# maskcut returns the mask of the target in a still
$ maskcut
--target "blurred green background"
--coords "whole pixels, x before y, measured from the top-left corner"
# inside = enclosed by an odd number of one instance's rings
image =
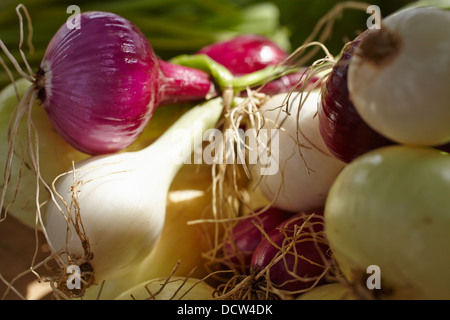
[[[287,50],[291,51],[300,46],[313,30],[319,19],[336,5],[345,1],[315,0],[285,0],[273,1],[251,0],[81,0],[63,1],[59,0],[0,0],[0,38],[18,60],[20,56],[17,49],[19,41],[19,20],[14,8],[20,3],[26,6],[31,16],[34,30],[33,43],[36,51],[31,56],[26,49],[27,60],[36,71],[48,43],[55,32],[72,15],[66,12],[68,5],[78,5],[82,11],[99,10],[115,12],[134,22],[147,36],[157,55],[164,59],[169,59],[179,54],[192,53],[204,46],[217,41],[226,39],[240,33],[260,33],[271,38]],[[331,34],[325,44],[332,54],[338,55],[344,43],[352,39],[365,28],[369,14],[363,11],[347,9],[335,23]],[[413,1],[405,0],[383,1],[379,0],[367,4],[379,5],[383,17]],[[0,67],[0,89],[9,82],[6,72]],[[1,56],[6,62],[7,58],[2,52]],[[28,30],[26,24],[23,29]],[[11,63],[7,63],[11,69]]]

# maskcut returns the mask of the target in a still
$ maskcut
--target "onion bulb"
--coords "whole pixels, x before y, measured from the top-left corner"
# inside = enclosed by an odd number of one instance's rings
[[[366,122],[362,120],[349,97],[348,86],[348,67],[350,62],[353,58],[355,49],[370,30],[364,32],[351,42],[346,45],[343,49],[331,72],[322,88],[321,99],[318,110],[319,126],[320,132],[325,144],[333,155],[344,162],[348,163],[365,152],[376,148],[394,143],[369,127]]]
[[[139,151],[92,157],[74,165],[73,170],[61,175],[54,189],[56,200],[48,204],[45,231],[53,251],[61,255],[61,265],[89,263],[97,283],[106,280],[116,278],[125,273],[135,264],[142,262],[157,243],[164,225],[166,209],[167,192],[174,177],[185,160],[180,158],[177,152],[190,157],[193,144],[201,143],[204,130],[214,127],[221,115],[223,107],[222,98],[216,98],[190,109],[155,142],[148,147]],[[180,129],[186,134],[180,139]]]
[[[374,265],[379,267],[379,289],[371,289],[372,294],[379,298],[390,299],[450,299],[450,276],[448,270],[450,263],[449,228],[450,230],[450,155],[432,148],[397,145],[377,149],[365,154],[351,162],[339,175],[330,189],[325,208],[325,231],[330,247],[339,266],[345,276],[353,286],[367,288],[368,267]]]
[[[201,71],[174,65],[162,61],[157,58],[149,42],[139,29],[131,22],[113,13],[92,11],[80,14],[80,29],[70,29],[64,24],[54,35],[48,46],[36,76],[36,86],[37,94],[57,131],[71,144],[79,150],[89,154],[99,154],[112,153],[123,149],[136,140],[148,123],[156,107],[164,100],[172,101],[166,96],[175,96],[179,102],[185,94],[186,87],[204,89],[204,94],[196,99],[204,98],[211,88],[212,83],[207,75]],[[181,80],[189,79],[190,82],[176,81],[170,77],[182,70]],[[185,70],[194,71],[190,73]]]
[[[228,69],[232,74],[238,76],[254,72],[266,68],[267,66],[279,64],[288,57],[288,53],[271,40],[261,35],[255,34],[242,34],[227,40],[215,43],[207,46],[199,50],[196,54],[205,54]]]
[[[308,93],[304,93],[280,94],[274,96],[260,108],[263,121],[262,129],[266,129],[269,137],[273,131],[273,138],[271,142],[270,169],[266,164],[259,161],[254,165],[252,173],[261,190],[273,206],[291,212],[309,211],[323,206],[329,189],[332,183],[345,164],[332,155],[327,148],[319,132],[319,123],[316,114],[321,95],[318,89]],[[262,143],[261,145],[263,154],[267,151]]]
[[[202,219],[214,219],[211,203],[211,166],[204,164],[185,164],[178,172],[171,185],[167,197],[165,223],[159,239],[155,246],[144,260],[119,278],[107,281],[101,286],[93,286],[87,289],[83,299],[88,300],[99,298],[103,300],[113,299],[122,292],[150,279],[164,278],[170,275],[184,277],[203,278],[209,274],[205,264],[203,253],[211,249],[211,241],[214,237],[215,229],[213,224],[207,223],[188,224],[192,221]]]
[[[250,215],[236,223],[226,237],[223,246],[223,252],[225,263],[232,269],[237,269],[246,274],[249,270],[253,252],[264,238],[263,234],[259,228],[261,228],[267,233],[269,232],[293,215],[293,213],[274,208],[270,208],[260,213]]]
[[[356,48],[355,55],[350,62],[348,72],[348,87],[351,99],[356,109],[364,121],[376,131],[395,142],[411,145],[429,146],[442,145],[450,142],[450,91],[448,87],[450,80],[450,39],[447,32],[450,28],[450,11],[431,7],[421,7],[402,10],[384,19],[380,29],[372,29]]]
[[[318,210],[310,213],[299,213],[287,219],[272,230],[267,235],[258,245],[254,251],[251,259],[250,268],[250,272],[254,274],[265,273],[267,277],[266,281],[270,282],[269,289],[272,286],[289,294],[297,294],[301,292],[309,290],[316,284],[323,282],[330,263],[327,253],[329,247],[325,238],[324,239],[322,210]]]
[[[8,207],[6,201],[15,154],[21,156],[20,171],[26,163],[35,175],[34,185],[43,184],[42,189],[48,189],[48,185],[42,175],[40,164],[39,135],[32,115],[35,102],[42,104],[37,107],[45,110],[52,126],[65,141],[78,151],[91,155],[107,154],[123,150],[137,140],[146,127],[159,104],[182,101],[203,100],[215,92],[215,87],[208,74],[200,70],[165,63],[158,59],[147,39],[133,23],[115,14],[107,12],[91,11],[80,14],[80,28],[68,28],[67,24],[63,24],[50,41],[37,72],[33,73],[27,63],[28,73],[24,72],[17,61],[11,54],[0,39],[0,47],[12,62],[19,74],[31,84],[22,96],[11,117],[8,132],[8,147],[5,164],[3,189],[0,198],[0,207]],[[26,118],[27,136],[18,144],[20,127]],[[37,196],[34,201],[38,208],[41,204]],[[22,5],[18,5],[17,12],[26,8]],[[21,43],[23,34],[21,25]]]
[[[301,212],[290,217],[266,234],[255,249],[251,258],[250,269],[247,275],[238,274],[230,279],[223,287],[219,286],[217,290],[224,293],[218,297],[224,299],[230,298],[241,299],[276,299],[291,298],[309,290],[315,286],[325,281],[325,276],[329,269],[330,263],[328,252],[329,248],[323,232],[323,222],[322,209],[309,213]]]

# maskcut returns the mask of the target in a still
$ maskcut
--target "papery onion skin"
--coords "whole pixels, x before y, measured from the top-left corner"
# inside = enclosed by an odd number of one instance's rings
[[[302,213],[297,214],[282,223],[268,234],[270,241],[266,238],[263,239],[255,250],[252,257],[251,264],[251,273],[257,274],[272,263],[273,259],[277,257],[280,253],[280,249],[274,246],[273,243],[287,251],[283,259],[271,266],[269,273],[271,283],[279,289],[289,291],[307,290],[316,282],[321,284],[324,280],[323,275],[327,267],[327,252],[329,248],[327,243],[323,238],[323,225],[322,210],[317,210],[312,217],[313,212],[308,214]],[[310,278],[301,280],[288,273],[293,272],[298,276],[304,278]],[[300,235],[294,236],[294,231],[301,229]],[[288,249],[291,244],[292,248]]]
[[[394,142],[382,136],[366,124],[361,118],[349,97],[347,82],[347,74],[349,64],[354,54],[355,48],[367,34],[367,30],[350,43],[344,47],[338,60],[334,66],[327,80],[322,89],[321,101],[318,108],[319,126],[320,132],[324,142],[332,154],[337,158],[348,163],[360,155],[368,151],[382,146],[394,144]]]
[[[450,42],[446,30],[450,30],[450,11],[430,7],[405,9],[384,19],[381,29],[370,30],[369,34],[361,41],[349,66],[348,75],[348,85],[351,99],[360,115],[368,125],[384,136],[398,143],[411,145],[428,146],[442,145],[450,142],[450,110],[449,106],[450,92],[447,85],[450,81],[450,58],[449,60]]]
[[[431,148],[424,148],[396,145],[376,149],[356,159],[345,168],[335,181],[329,193],[325,208],[325,232],[334,256],[340,268],[350,283],[364,286],[368,267],[375,264],[380,268],[381,293],[376,296],[387,299],[450,299],[450,277],[447,269],[450,264],[450,248],[449,244],[450,212],[449,194],[450,186],[450,155]]]
[[[225,67],[236,76],[243,75],[263,69],[268,66],[278,64],[288,57],[288,53],[282,49],[271,40],[261,35],[255,34],[244,34],[232,38],[228,40],[212,44],[199,50],[196,54],[205,54]]]
[[[293,215],[293,213],[276,208],[269,208],[263,212],[253,216],[250,216],[238,222],[233,228],[230,235],[226,239],[223,249],[224,254],[224,258],[229,264],[245,273],[249,270],[253,252],[259,244],[265,237],[257,226],[261,227],[267,234],[281,223]]]

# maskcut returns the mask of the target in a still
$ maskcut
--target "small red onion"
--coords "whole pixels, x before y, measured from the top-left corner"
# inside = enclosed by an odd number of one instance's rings
[[[64,139],[80,151],[90,154],[103,154],[116,152],[128,146],[137,139],[150,120],[158,104],[202,99],[210,93],[212,83],[207,74],[201,71],[181,66],[170,65],[158,59],[147,39],[133,23],[115,14],[106,12],[85,12],[81,14],[79,29],[69,29],[65,24],[59,29],[50,42],[37,74],[36,84],[38,95],[54,126]]]
[[[271,40],[261,35],[253,34],[243,34],[226,41],[218,42],[200,49],[197,54],[205,54],[228,69],[233,75],[238,76],[248,74],[263,69],[268,66],[278,64],[288,57],[288,53],[283,50]]]
[[[324,239],[323,228],[323,210],[318,210],[315,215],[304,213],[299,213],[282,223],[268,234],[270,241],[266,238],[262,240],[254,252],[251,261],[251,272],[256,275],[268,267],[269,271],[270,282],[279,289],[294,292],[308,289],[315,283],[321,283],[325,280],[324,275],[328,266],[326,260],[328,259],[327,252],[330,248]],[[274,263],[275,259],[283,254],[279,248],[286,250],[280,260]],[[278,248],[273,245],[274,243]]]
[[[345,47],[340,57],[334,66],[332,71],[323,88],[321,102],[318,107],[319,126],[321,135],[330,152],[339,159],[344,162],[348,163],[358,156],[372,149],[386,145],[393,144],[393,142],[377,133],[366,124],[359,115],[350,99],[347,84],[347,75],[349,63],[357,46],[365,34],[363,34]]]
[[[261,70],[269,66],[273,66],[282,63],[288,58],[289,54],[275,43],[271,40],[261,35],[251,34],[242,34],[226,41],[216,43],[203,48],[196,53],[201,54],[205,54],[228,69],[234,76],[240,76]],[[253,90],[257,88],[259,92],[270,95],[291,91],[295,87],[299,87],[305,77],[306,67],[298,71],[290,73],[273,80],[261,86],[252,87]],[[314,77],[307,82],[312,84],[318,80]],[[247,96],[247,91],[242,91],[240,96]]]
[[[272,207],[257,215],[249,217],[238,222],[231,231],[231,235],[227,238],[223,248],[224,258],[230,266],[240,268],[242,273],[248,273],[249,268],[253,252],[264,237],[257,225],[267,233],[271,231],[282,222],[286,220],[294,214],[277,208]]]

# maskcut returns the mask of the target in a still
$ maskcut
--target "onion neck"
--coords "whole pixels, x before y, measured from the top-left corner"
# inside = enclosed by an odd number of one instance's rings
[[[195,101],[207,100],[218,95],[214,84],[207,73],[201,70],[184,66],[178,65],[158,59],[158,62],[161,73],[161,78],[162,82],[160,86],[160,105]]]

